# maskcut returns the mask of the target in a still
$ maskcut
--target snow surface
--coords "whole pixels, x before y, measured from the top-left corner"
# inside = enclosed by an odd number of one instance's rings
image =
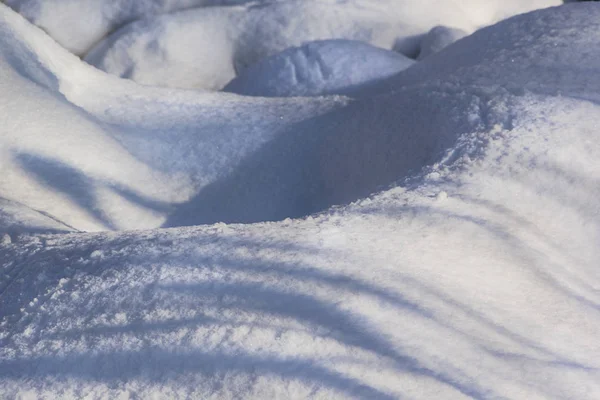
[[[62,45],[71,51],[80,55],[84,54],[95,44],[112,31],[126,23],[135,20],[180,10],[203,6],[230,5],[248,2],[248,0],[106,0],[5,0],[6,4],[43,29]]]
[[[249,66],[267,57],[294,46],[299,46],[309,41],[332,39],[358,40],[385,49],[394,49],[400,53],[417,55],[421,35],[445,20],[453,20],[454,26],[470,32],[481,26],[490,24],[506,16],[540,7],[560,4],[560,0],[513,1],[499,0],[482,2],[478,0],[445,1],[429,0],[416,2],[405,0],[352,0],[340,2],[333,0],[287,0],[259,4],[253,3],[236,7],[211,7],[164,15],[157,18],[138,21],[127,25],[97,44],[84,58],[87,62],[107,72],[145,84],[198,89],[220,89]]]
[[[600,44],[596,39],[600,26],[600,5],[577,3],[518,16],[478,31],[392,77],[347,97],[263,98],[142,86],[101,72],[81,61],[9,8],[0,4],[0,398],[297,398],[458,399],[463,398],[600,399],[600,171]]]
[[[94,45],[109,33],[124,24],[131,21],[195,7],[224,6],[248,3],[255,5],[267,4],[279,1],[284,2],[289,0],[136,0],[5,0],[5,3],[20,13],[32,22],[42,28],[67,49],[79,55],[83,55]],[[511,15],[547,6],[560,4],[560,0],[529,0],[525,2],[518,0],[488,0],[484,5],[478,0],[427,0],[415,4],[407,0],[354,0],[357,5],[370,8],[374,6],[391,11],[397,10],[398,15],[406,14],[405,21],[412,23],[431,23],[431,20],[452,18],[470,24],[486,25]],[[333,0],[324,0],[333,3]]]
[[[456,41],[468,35],[468,33],[460,29],[442,26],[438,26],[433,28],[432,28],[422,40],[420,44],[420,50],[417,59],[420,60],[443,49]]]
[[[400,54],[368,45],[361,41],[333,40],[310,42],[300,47],[293,47],[263,60],[249,67],[222,90],[243,95],[273,97],[310,96],[341,93],[359,90],[361,86],[365,86],[392,76],[414,64],[414,60]]]

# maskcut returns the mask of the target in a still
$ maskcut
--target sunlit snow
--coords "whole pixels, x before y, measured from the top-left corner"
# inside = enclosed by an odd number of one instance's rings
[[[588,2],[559,5],[560,1],[433,1],[383,0],[177,1],[126,1],[10,0],[0,5],[0,398],[395,399],[600,399],[600,201],[600,4]]]

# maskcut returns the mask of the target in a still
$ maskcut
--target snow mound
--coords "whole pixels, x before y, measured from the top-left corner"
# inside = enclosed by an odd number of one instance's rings
[[[596,101],[600,92],[600,83],[596,66],[600,64],[600,54],[595,51],[598,46],[594,38],[598,31],[600,24],[594,19],[598,12],[598,5],[591,3],[565,5],[559,8],[551,8],[511,18],[492,27],[481,30],[459,41],[441,53],[435,54],[418,63],[419,68],[412,68],[386,82],[387,86],[391,88],[398,86],[438,83],[453,86],[501,87],[512,94],[519,95],[529,91],[542,94],[572,96]]]
[[[0,7],[0,222],[0,275],[0,398],[92,398],[397,399],[528,398],[597,400],[600,396],[600,275],[600,129],[600,79],[599,6],[580,3],[517,16],[465,38],[354,97],[262,98],[148,87],[114,77],[86,65],[4,5]],[[298,219],[240,225],[217,224],[184,228],[178,225],[217,221],[254,222],[320,212]],[[165,224],[178,228],[123,232],[39,234],[45,232],[147,228]]]
[[[87,230],[150,228],[162,225],[175,206],[186,202],[201,188],[226,175],[246,156],[293,124],[344,104],[343,99],[249,101],[232,95],[215,95],[148,88],[107,75],[85,64],[5,7],[0,5],[0,51],[1,89],[0,104],[3,109],[0,142],[0,197],[52,216],[66,226]],[[31,109],[36,109],[36,119],[31,116]]]
[[[430,30],[425,37],[421,41],[419,54],[417,59],[420,60],[443,49],[456,41],[468,35],[468,33],[460,29],[442,26],[437,26]]]
[[[593,34],[599,27],[594,17],[599,10],[593,5],[544,10],[510,19],[479,31],[442,52],[432,56],[380,84],[384,94],[365,96],[340,109],[297,125],[250,157],[225,179],[208,186],[170,217],[167,226],[219,222],[254,222],[300,216],[320,211],[332,205],[348,203],[415,174],[449,154],[460,158],[460,136],[471,132],[492,131],[497,126],[510,130],[522,111],[512,103],[525,93],[524,89],[543,95],[560,94],[576,98],[595,99],[600,90],[600,57],[590,56],[590,49],[598,47]],[[579,56],[590,61],[588,74],[581,74]],[[562,66],[548,75],[543,67],[547,63]],[[552,25],[555,34],[550,36],[543,34]],[[579,26],[576,31],[570,27],[576,22]]]
[[[500,128],[464,138],[464,146],[480,150],[486,140],[485,153],[463,151],[460,157],[438,165],[416,189],[396,188],[338,211],[307,219],[239,226],[221,225],[136,232],[25,237],[1,247],[0,394],[4,396],[59,397],[108,397],[273,398],[360,399],[503,398],[596,399],[600,395],[598,266],[600,231],[598,196],[600,175],[599,107],[586,101],[527,95],[513,105],[524,111],[511,131]]]
[[[411,66],[415,61],[400,54],[371,46],[361,42],[342,40],[327,40],[307,43],[300,47],[291,48],[261,61],[251,66],[226,86],[223,90],[229,92],[245,95],[274,97],[307,96],[341,93],[356,90],[362,86],[391,76]]]
[[[72,52],[78,55],[83,55],[110,32],[130,21],[194,7],[243,3],[250,0],[105,0],[101,1],[93,0],[5,0],[6,4],[35,24],[43,29],[59,43]]]
[[[598,46],[591,33],[596,29],[595,10],[582,6],[548,10],[517,17],[480,31],[382,83],[382,87],[391,94],[360,97],[349,104],[346,98],[264,99],[143,87],[90,68],[5,8],[0,39],[3,74],[4,101],[14,112],[3,122],[1,196],[52,216],[70,227],[81,230],[127,229],[223,222],[255,222],[303,216],[358,199],[418,173],[450,152],[463,134],[492,129],[495,125],[510,128],[519,112],[511,106],[512,97],[522,95],[524,86],[539,94],[562,94],[585,99],[600,91],[594,71],[581,75],[577,56],[599,65],[588,53]],[[550,61],[562,66],[559,79],[533,67]],[[32,107],[38,108],[40,117],[24,125]],[[542,34],[550,25],[555,30],[551,37]],[[514,82],[524,82],[517,90],[510,90]],[[577,20],[579,30],[569,28]],[[532,66],[532,54],[539,56]]]
[[[5,0],[6,4],[46,31],[64,47],[79,55],[85,54],[89,49],[110,32],[128,22],[170,12],[198,7],[243,4],[250,0],[109,0],[102,1],[92,0]],[[454,1],[435,2],[435,12],[448,14],[448,17],[459,17],[451,10],[463,8],[472,13],[478,24],[488,24],[494,21],[507,17],[512,14],[523,12],[546,6],[557,5],[559,1],[545,0],[528,1],[526,5],[519,1],[504,2],[497,0],[488,2],[484,7],[476,1],[472,0],[466,3]],[[387,0],[387,7],[401,6],[406,9],[411,2],[403,0],[404,6],[396,0]],[[416,16],[422,19],[430,18],[413,11],[410,16],[414,20]],[[254,4],[267,3],[266,0],[254,0]],[[415,8],[414,3],[411,8]]]
[[[187,88],[220,89],[249,66],[267,57],[294,46],[300,46],[305,42],[329,39],[344,39],[361,41],[385,49],[394,49],[405,54],[417,54],[420,35],[449,19],[459,28],[469,32],[500,19],[508,13],[517,13],[545,6],[560,4],[560,0],[516,1],[489,1],[484,4],[478,0],[460,1],[444,1],[430,0],[418,2],[393,0],[343,1],[289,0],[280,2],[231,7],[212,7],[192,10],[131,23],[102,41],[89,52],[85,59],[91,64],[109,73],[134,80],[143,84]]]

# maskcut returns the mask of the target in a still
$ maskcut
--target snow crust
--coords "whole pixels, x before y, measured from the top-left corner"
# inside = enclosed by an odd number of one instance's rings
[[[341,93],[358,90],[362,86],[390,77],[414,64],[414,60],[395,52],[381,49],[357,41],[335,40],[310,42],[300,47],[294,47],[267,58],[251,66],[231,82],[225,86],[224,91],[245,95],[273,97],[310,96]]]
[[[376,398],[493,398],[596,399],[600,397],[600,245],[600,106],[599,5],[578,3],[520,15],[475,32],[392,77],[353,92],[351,97],[264,98],[144,86],[105,73],[87,65],[9,8],[0,6],[0,398],[69,398]]]

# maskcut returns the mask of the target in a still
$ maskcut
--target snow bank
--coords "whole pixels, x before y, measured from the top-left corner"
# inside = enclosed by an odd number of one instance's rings
[[[128,22],[153,16],[194,7],[242,3],[248,0],[105,0],[101,1],[93,0],[5,0],[6,4],[35,24],[43,29],[59,43],[72,52],[79,55],[83,55],[95,44],[112,31]]]
[[[600,257],[600,132],[597,128],[600,63],[597,33],[600,10],[595,4],[580,3],[519,16],[479,31],[380,84],[381,92],[373,96],[271,99],[146,87],[102,73],[82,63],[7,8],[0,5],[0,174],[1,218],[22,228],[45,225],[49,231],[139,228],[207,222],[252,222],[325,211],[295,220],[138,231],[26,236],[13,231],[0,245],[0,397],[54,397],[335,398],[502,398],[597,399],[600,395],[600,308],[598,264]],[[50,227],[45,215],[63,228]]]
[[[478,32],[380,85],[391,94],[362,98],[344,107],[347,98],[269,100],[141,87],[130,82],[113,78],[85,65],[5,10],[3,51],[14,56],[5,57],[5,92],[15,94],[4,98],[16,111],[5,123],[3,170],[15,172],[3,174],[1,196],[21,202],[80,230],[144,228],[218,222],[253,222],[302,216],[359,198],[410,175],[441,158],[464,133],[512,124],[511,96],[522,94],[524,87],[541,94],[550,93],[589,98],[600,91],[594,74],[581,74],[578,63],[573,63],[580,49],[595,49],[592,33],[597,27],[576,6],[557,13],[553,10],[537,13],[542,23],[526,15]],[[30,102],[48,115],[28,124],[26,136],[18,121],[29,119]],[[559,81],[556,73],[540,68],[545,62],[561,65]],[[26,82],[33,77],[50,88],[50,92]],[[572,20],[582,20],[577,32],[565,28]],[[559,51],[556,46],[559,39],[572,51]],[[546,34],[548,23],[557,28],[555,34]],[[37,146],[42,131],[46,148]],[[106,169],[107,160],[115,167]]]
[[[167,15],[154,19],[135,22],[116,32],[93,48],[85,60],[109,73],[132,79],[143,84],[190,88],[219,89],[249,66],[266,57],[309,41],[332,39],[358,40],[385,49],[392,49],[407,54],[417,54],[420,36],[433,27],[449,20],[457,27],[470,32],[481,26],[495,22],[508,12],[516,13],[554,4],[560,4],[560,0],[543,0],[530,2],[514,1],[488,1],[470,0],[466,2],[428,0],[419,2],[390,0],[338,2],[334,1],[291,0],[264,4],[235,7],[211,7]]]
[[[291,48],[261,61],[249,67],[222,90],[243,95],[273,97],[310,96],[348,92],[350,90],[358,90],[361,86],[387,78],[411,66],[415,61],[400,54],[371,46],[361,42],[342,40],[329,40],[308,43],[300,47]]]
[[[230,95],[214,95],[147,88],[105,74],[90,67],[60,47],[45,35],[2,6],[0,29],[1,106],[6,112],[2,115],[0,147],[1,157],[0,196],[52,216],[66,225],[82,230],[149,228],[160,226],[176,205],[187,202],[201,188],[226,175],[247,155],[294,123],[323,113],[344,103],[341,99],[270,101],[250,101]],[[37,110],[33,119],[31,109]]]
[[[534,14],[512,18],[499,24],[495,28],[483,29],[447,48],[443,53],[431,56],[419,63],[419,68],[409,69],[385,84],[390,87],[438,82],[449,86],[500,87],[513,94],[520,95],[527,91],[552,95],[560,95],[597,100],[600,87],[595,66],[600,63],[600,56],[589,50],[597,46],[593,38],[598,30],[598,23],[583,15],[587,11],[595,15],[598,5],[591,3],[579,5],[566,5],[559,9],[540,10]],[[580,27],[572,27],[576,20],[581,20]]]
[[[113,30],[130,21],[194,7],[243,4],[250,0],[110,0],[106,1],[86,0],[5,0],[6,4],[46,31],[61,44],[74,53],[83,55],[95,44]],[[560,1],[546,0],[528,1],[526,5],[519,1],[504,2],[496,0],[483,6],[476,1],[471,0],[467,3],[454,1],[436,2],[435,7],[429,8],[419,3],[427,13],[435,12],[450,17],[461,17],[454,10],[462,8],[473,17],[478,24],[487,24],[516,13],[523,12],[546,6],[557,5]],[[405,0],[401,2],[388,0],[386,6],[390,8],[401,7],[404,12],[416,7]],[[411,20],[431,18],[417,10],[410,13]],[[252,2],[256,5],[266,1],[260,0]],[[381,1],[371,1],[372,5]]]
[[[600,326],[597,265],[600,235],[597,203],[600,147],[596,122],[600,115],[598,106],[583,101],[526,96],[513,106],[529,112],[522,114],[512,130],[498,129],[465,138],[460,156],[432,168],[416,190],[397,188],[339,211],[303,220],[241,226],[218,224],[213,226],[112,234],[83,234],[26,238],[0,249],[3,287],[0,358],[0,391],[4,396],[129,397],[268,398],[502,398],[595,399],[600,395],[598,334]]]

